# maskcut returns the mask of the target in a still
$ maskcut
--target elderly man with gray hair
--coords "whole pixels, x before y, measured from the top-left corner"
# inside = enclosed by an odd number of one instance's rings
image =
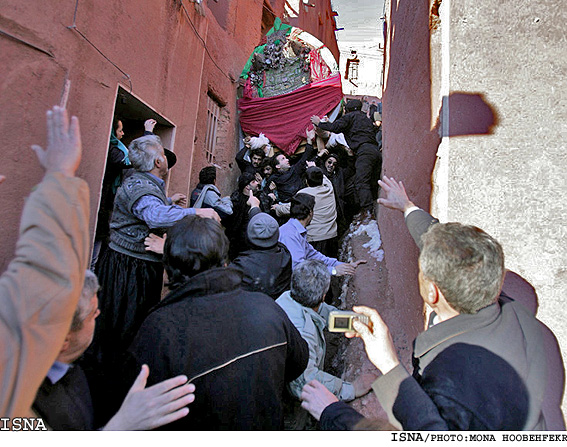
[[[110,227],[110,243],[97,265],[97,273],[101,285],[100,304],[102,315],[96,329],[93,345],[89,350],[86,362],[89,371],[99,376],[101,386],[108,382],[99,375],[101,365],[111,373],[115,373],[118,359],[130,344],[138,328],[150,309],[160,301],[163,278],[163,267],[160,255],[146,250],[145,240],[151,232],[162,236],[166,230],[187,215],[194,215],[221,220],[213,209],[184,208],[187,196],[177,193],[168,199],[165,188],[165,178],[170,166],[160,138],[155,135],[146,135],[132,141],[129,147],[129,157],[135,172],[124,180],[117,192]]]
[[[329,313],[338,309],[324,302],[325,294],[329,288],[331,275],[323,262],[316,260],[306,260],[297,265],[292,274],[290,290],[283,293],[275,302],[280,305],[309,346],[309,362],[304,372],[296,379],[288,384],[288,388],[291,394],[299,400],[305,384],[316,379],[340,400],[349,401],[366,394],[370,391],[372,382],[376,379],[375,375],[364,374],[356,378],[352,383],[343,380],[324,371],[324,363],[326,351],[326,343],[323,330],[327,328]],[[300,415],[297,419],[303,419]]]
[[[73,364],[84,352],[92,341],[95,327],[95,320],[99,314],[97,295],[99,285],[96,276],[90,271],[86,271],[85,280],[79,301],[72,320],[71,327],[57,357],[39,390],[32,408],[51,429],[58,430],[92,430],[96,428],[90,390],[81,366]],[[155,428],[188,415],[187,405],[194,400],[194,385],[187,383],[187,377],[182,375],[145,388],[149,373],[148,366],[144,365],[119,410],[104,428],[106,430],[145,430]]]
[[[479,228],[454,222],[443,224],[409,200],[403,183],[385,176],[379,183],[384,194],[378,202],[386,207],[403,212],[408,229],[421,250],[418,262],[418,286],[423,302],[431,311],[428,328],[414,339],[411,374],[400,361],[389,328],[376,310],[364,306],[354,307],[354,311],[368,316],[370,325],[355,320],[353,327],[356,332],[346,333],[347,337],[361,337],[369,359],[382,374],[372,386],[391,424],[398,428],[417,431],[430,430],[544,430],[548,428],[548,408],[550,398],[558,405],[563,391],[563,368],[561,364],[561,383],[552,390],[547,383],[554,374],[550,367],[559,363],[546,353],[545,333],[549,330],[522,304],[501,292],[505,274],[503,249],[495,239]],[[319,420],[323,429],[349,429],[363,417],[340,402],[316,380],[305,386],[302,395],[303,407]],[[557,394],[549,396],[550,390]]]

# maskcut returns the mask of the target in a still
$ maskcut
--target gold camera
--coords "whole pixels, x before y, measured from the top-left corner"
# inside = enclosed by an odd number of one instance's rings
[[[367,316],[351,311],[331,311],[329,314],[328,324],[328,328],[330,332],[356,332],[353,326],[353,323],[355,319],[368,326],[370,325],[369,319]]]

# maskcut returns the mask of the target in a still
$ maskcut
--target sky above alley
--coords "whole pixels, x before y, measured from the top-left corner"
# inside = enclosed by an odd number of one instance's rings
[[[383,41],[382,34],[382,22],[379,18],[383,15],[384,0],[332,0],[333,9],[338,12],[337,23],[337,27],[345,29],[336,32],[338,42],[361,43],[375,43]]]
[[[359,76],[356,85],[343,81],[343,91],[348,94],[357,94],[381,97],[381,86],[380,82],[383,62],[383,22],[380,18],[383,14],[384,0],[331,0],[333,9],[339,13],[336,18],[337,28],[345,28],[335,32],[341,56],[339,65],[342,73],[344,73],[346,60],[351,54],[351,50],[356,50],[360,59]]]

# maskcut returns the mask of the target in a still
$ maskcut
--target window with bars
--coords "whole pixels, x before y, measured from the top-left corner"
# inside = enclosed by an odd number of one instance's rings
[[[207,163],[214,163],[215,159],[215,151],[216,137],[221,110],[221,106],[219,104],[209,93],[207,96],[207,123],[205,145]]]

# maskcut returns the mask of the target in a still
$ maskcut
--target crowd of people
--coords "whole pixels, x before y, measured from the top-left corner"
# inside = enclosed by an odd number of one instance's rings
[[[48,148],[33,147],[46,174],[25,205],[15,258],[0,279],[1,319],[0,406],[2,417],[37,415],[55,430],[259,430],[304,429],[317,420],[320,428],[338,431],[373,426],[346,403],[374,390],[390,421],[378,427],[392,429],[525,430],[560,429],[564,371],[554,335],[516,300],[501,291],[506,272],[501,244],[478,228],[456,223],[442,224],[409,201],[402,183],[385,176],[381,181],[381,114],[375,110],[369,119],[359,100],[350,100],[343,115],[331,123],[326,117],[313,116],[304,149],[292,158],[272,147],[265,135],[247,137],[235,160],[241,170],[236,191],[224,197],[216,185],[217,167],[208,165],[199,172],[199,182],[188,198],[179,192],[168,197],[164,182],[176,159],[153,132],[155,120],[145,121],[145,135],[124,146],[120,141],[124,131],[121,120],[115,120],[94,248],[90,249],[88,187],[74,175],[82,155],[78,120],[56,106],[47,113]],[[400,363],[389,330],[376,310],[360,306],[352,310],[368,318],[368,325],[356,320],[347,337],[361,337],[375,372],[346,381],[325,371],[325,328],[337,302],[329,291],[332,277],[354,275],[365,259],[339,261],[338,242],[357,213],[360,222],[373,219],[376,205],[403,212],[407,226],[420,249],[418,282],[424,303],[433,310],[427,330],[415,339],[413,375]]]

